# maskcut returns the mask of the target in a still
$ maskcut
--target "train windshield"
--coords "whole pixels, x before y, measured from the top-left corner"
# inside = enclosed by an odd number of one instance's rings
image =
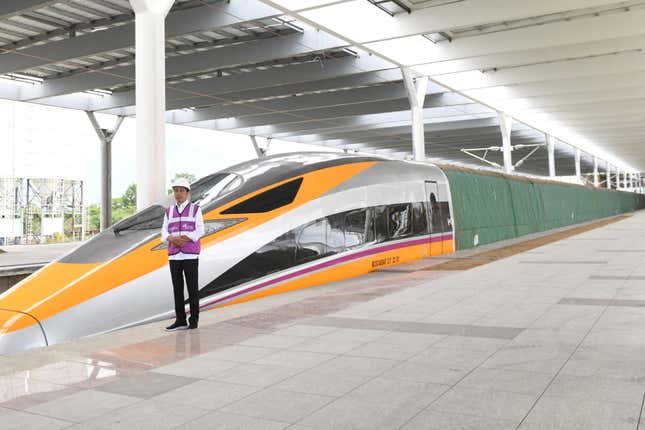
[[[191,202],[199,202],[202,207],[210,203],[215,199],[230,193],[241,186],[243,182],[242,178],[240,175],[232,173],[217,173],[205,177],[194,183],[191,190],[190,196]]]
[[[203,206],[217,198],[227,194],[241,186],[242,182],[242,178],[236,174],[222,173],[216,173],[203,178],[196,182],[191,187],[190,200]],[[113,231],[117,235],[124,231],[137,230],[146,230],[161,229],[163,222],[165,208],[174,204],[174,197],[170,195],[162,201],[155,205],[145,209],[121,221],[114,226]]]

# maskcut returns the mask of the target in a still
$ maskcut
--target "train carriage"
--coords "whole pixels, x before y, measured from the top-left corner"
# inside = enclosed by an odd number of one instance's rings
[[[191,199],[202,207],[206,231],[202,241],[199,282],[201,309],[210,309],[359,275],[391,265],[454,251],[454,232],[449,184],[441,169],[430,164],[335,153],[295,153],[268,157],[240,164],[201,179],[192,185]],[[159,240],[165,207],[173,203],[171,197],[123,220],[27,278],[0,296],[0,353],[12,352],[60,342],[172,317],[174,310],[165,244]]]

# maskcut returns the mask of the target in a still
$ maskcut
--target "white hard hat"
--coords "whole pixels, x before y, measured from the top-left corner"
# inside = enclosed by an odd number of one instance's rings
[[[171,186],[174,188],[175,187],[183,187],[187,189],[188,190],[190,190],[190,184],[188,180],[186,178],[180,177],[181,178],[177,178],[172,182]]]

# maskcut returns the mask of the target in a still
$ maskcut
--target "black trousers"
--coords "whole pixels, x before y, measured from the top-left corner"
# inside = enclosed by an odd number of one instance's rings
[[[199,318],[198,276],[198,259],[188,259],[186,260],[170,260],[169,263],[173,287],[176,317],[176,321],[182,323],[186,322],[185,302],[184,293],[184,276],[185,276],[187,288],[189,296],[190,310],[190,317],[189,322],[197,325]]]

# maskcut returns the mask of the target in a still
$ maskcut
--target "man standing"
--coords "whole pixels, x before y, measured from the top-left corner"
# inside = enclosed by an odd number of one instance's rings
[[[189,199],[190,183],[184,178],[177,178],[172,185],[173,191],[176,204],[166,209],[161,235],[162,242],[168,242],[168,256],[174,295],[176,321],[166,328],[167,332],[184,329],[194,329],[198,328],[199,310],[198,283],[198,259],[200,251],[200,239],[204,233],[204,224],[201,210],[198,205],[191,203]],[[190,310],[189,325],[187,324],[184,297],[184,275],[185,277],[189,296]]]

